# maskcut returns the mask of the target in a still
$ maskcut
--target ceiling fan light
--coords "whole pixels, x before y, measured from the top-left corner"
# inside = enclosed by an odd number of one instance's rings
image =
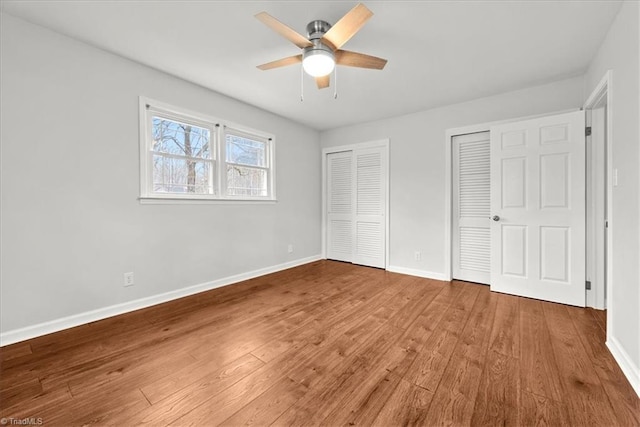
[[[306,73],[314,77],[319,77],[328,75],[335,69],[335,61],[333,52],[322,49],[310,49],[305,51],[303,61],[303,68]]]

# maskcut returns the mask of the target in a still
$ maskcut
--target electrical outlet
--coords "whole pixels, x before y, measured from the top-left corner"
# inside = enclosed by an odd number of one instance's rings
[[[133,286],[134,284],[134,273],[132,272],[127,272],[129,273],[124,273],[124,281],[123,286],[126,287]]]
[[[293,253],[294,251],[294,249],[293,244],[289,244],[287,249],[288,251],[288,253]]]
[[[414,254],[414,260],[416,261],[420,261],[421,259],[421,252],[419,251],[415,251]]]

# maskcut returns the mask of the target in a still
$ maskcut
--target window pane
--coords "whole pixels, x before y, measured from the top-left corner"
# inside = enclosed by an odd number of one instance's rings
[[[247,196],[264,197],[268,196],[267,185],[267,174],[266,170],[244,167],[233,165],[227,165],[227,194],[230,196]]]
[[[207,161],[197,161],[185,159],[167,157],[160,155],[154,155],[153,162],[153,192],[166,193],[213,194],[213,184],[211,181],[211,170],[212,164]]]
[[[153,142],[152,151],[157,152],[192,157],[203,158],[207,159],[211,158],[210,141],[210,133],[208,129],[192,125],[186,124],[155,116],[153,116],[152,123],[152,128]]]
[[[226,134],[226,161],[233,163],[251,166],[266,167],[266,142],[254,140],[231,134]]]

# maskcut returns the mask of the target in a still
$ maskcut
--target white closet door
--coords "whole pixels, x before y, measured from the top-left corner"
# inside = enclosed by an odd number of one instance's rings
[[[351,262],[353,260],[354,230],[353,218],[354,214],[353,203],[354,196],[353,191],[354,184],[353,175],[353,151],[333,153],[327,154],[327,259]]]
[[[453,243],[452,248],[453,278],[468,281],[486,284],[490,283],[490,257],[491,253],[490,234],[490,141],[489,132],[483,132],[456,136],[452,139],[453,159]]]
[[[385,227],[386,197],[386,152],[380,146],[375,148],[359,149],[354,150],[355,188],[354,195],[355,207],[355,222],[354,238],[355,242],[353,262],[357,264],[381,268],[385,268],[385,241],[386,231]]]
[[[544,300],[580,306],[585,306],[585,120],[584,110],[491,127],[491,214],[494,220],[491,224],[491,290]]]

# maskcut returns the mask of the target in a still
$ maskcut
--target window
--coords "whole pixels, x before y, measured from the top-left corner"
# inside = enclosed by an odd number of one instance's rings
[[[238,196],[264,197],[268,196],[268,189],[269,169],[267,165],[267,155],[268,141],[259,139],[254,136],[248,135],[229,129],[225,133],[225,139],[227,186],[227,195]]]
[[[208,128],[199,126],[193,122],[180,121],[158,113],[152,114],[151,121],[152,140],[150,149],[152,158],[152,193],[169,193],[211,195],[215,195],[215,157],[212,152],[212,146],[215,151],[215,132]]]
[[[266,134],[220,120],[199,115],[141,98],[141,199],[252,200],[275,200],[273,160],[274,138]]]

